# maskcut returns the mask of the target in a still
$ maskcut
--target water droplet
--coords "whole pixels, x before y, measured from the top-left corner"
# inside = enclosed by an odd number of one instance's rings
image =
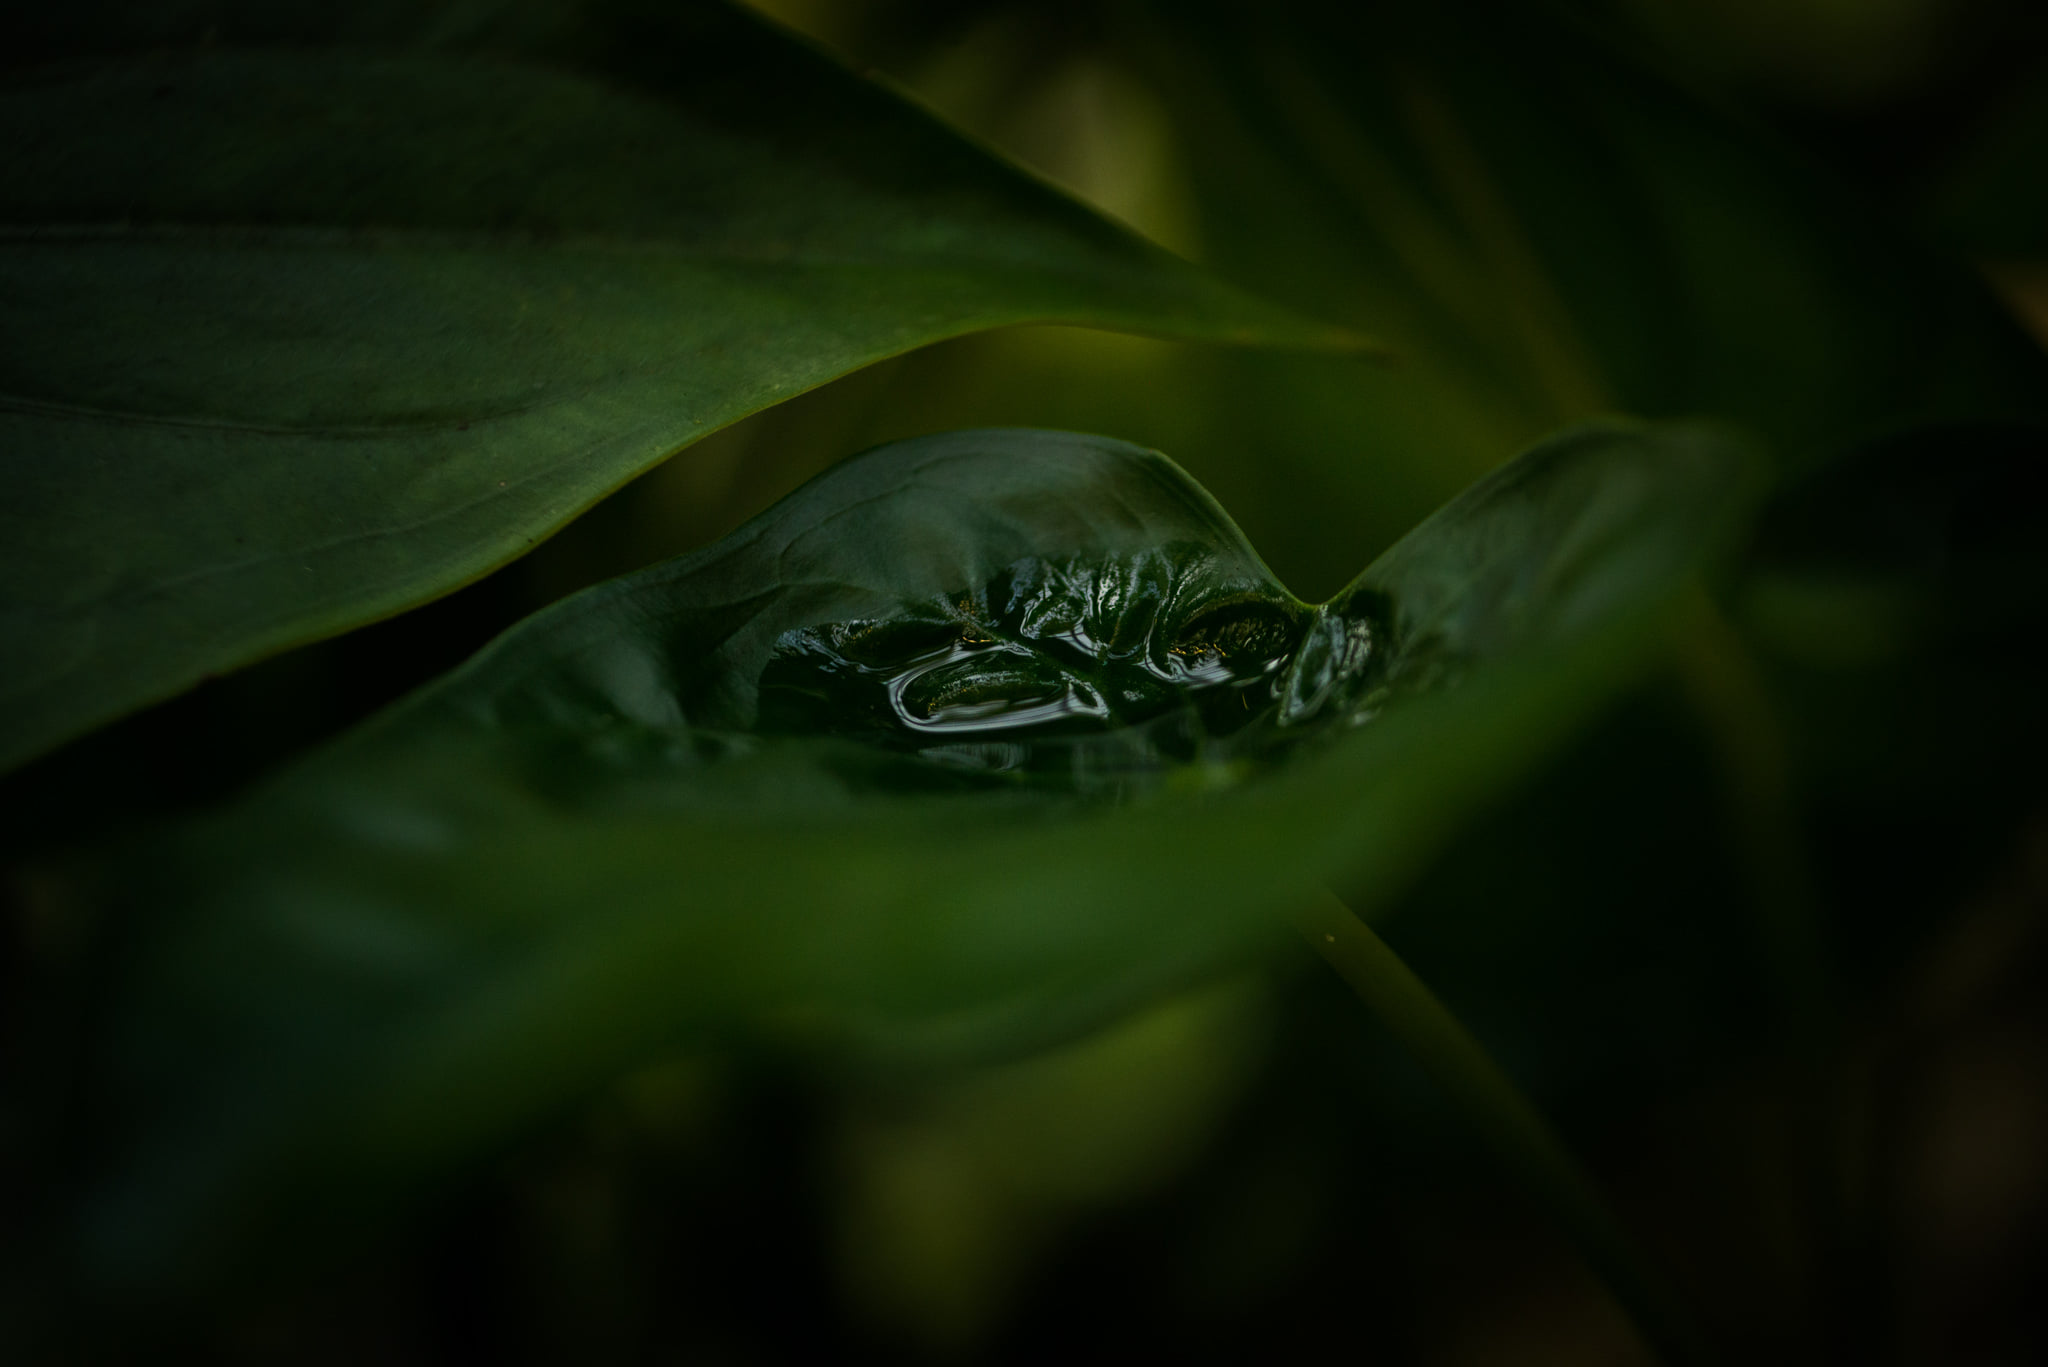
[[[1004,782],[1038,782],[1090,793],[1122,795],[1181,770],[1202,770],[1196,789],[1234,780],[1266,757],[1355,718],[1380,674],[1385,626],[1373,614],[1301,607],[1277,590],[1221,573],[1201,547],[1168,547],[1096,563],[1026,559],[1009,565],[984,586],[963,588],[880,619],[819,624],[784,633],[759,681],[758,729],[769,734],[827,735],[864,742],[949,772]]]

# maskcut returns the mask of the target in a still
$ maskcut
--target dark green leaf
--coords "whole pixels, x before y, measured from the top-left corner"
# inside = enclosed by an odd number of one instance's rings
[[[64,6],[9,22],[0,100],[0,471],[2,768],[113,717],[260,656],[415,606],[516,556],[603,494],[701,434],[863,364],[945,336],[1011,322],[1064,321],[1209,339],[1327,345],[1345,337],[1233,293],[987,155],[901,101],[718,3],[356,6],[200,4]]]
[[[151,1284],[307,1207],[389,1196],[657,1050],[710,1028],[938,1058],[1031,1046],[1085,1026],[1259,943],[1270,920],[1334,877],[1367,889],[1367,909],[1400,887],[1467,812],[1549,747],[1643,661],[1682,586],[1732,529],[1753,473],[1743,447],[1702,430],[1609,428],[1572,433],[1528,454],[1430,519],[1329,605],[1311,608],[1282,590],[1209,497],[1163,457],[1103,439],[1011,430],[906,441],[847,461],[709,550],[584,593],[532,618],[459,670],[226,811],[126,859],[114,896],[127,906],[125,964],[94,1085],[106,1178],[93,1192],[81,1250],[94,1276]]]

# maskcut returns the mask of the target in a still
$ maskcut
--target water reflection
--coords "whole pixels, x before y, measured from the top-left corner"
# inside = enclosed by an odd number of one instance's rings
[[[986,585],[911,603],[886,618],[812,625],[783,633],[759,679],[757,730],[769,735],[849,738],[952,774],[1122,794],[1194,765],[1207,771],[1195,779],[1224,781],[1308,737],[1370,717],[1383,691],[1388,617],[1376,599],[1314,609],[1219,569],[1202,549],[1185,545],[1101,561],[1024,559],[1007,566]]]

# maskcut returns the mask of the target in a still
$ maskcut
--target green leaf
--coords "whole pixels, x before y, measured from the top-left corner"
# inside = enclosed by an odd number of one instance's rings
[[[9,319],[0,347],[0,578],[0,767],[9,767],[123,713],[267,654],[413,607],[515,557],[598,498],[702,434],[859,366],[942,337],[1007,323],[1059,321],[1234,342],[1341,345],[1357,339],[1238,295],[979,150],[896,97],[721,4],[561,3],[335,7],[217,4],[70,5],[10,21],[0,102],[0,289]]]
[[[1568,434],[1530,453],[1445,507],[1326,606],[1303,605],[1275,582],[1215,503],[1164,457],[1100,438],[1025,431],[968,432],[899,443],[843,463],[713,548],[572,597],[513,630],[467,665],[221,813],[127,856],[113,884],[122,961],[91,1090],[103,1177],[91,1192],[78,1250],[91,1276],[133,1288],[198,1275],[279,1222],[322,1211],[360,1216],[661,1049],[712,1030],[932,1060],[1025,1049],[1088,1027],[1266,943],[1274,917],[1341,877],[1369,910],[1400,889],[1465,815],[1552,746],[1653,652],[1677,595],[1735,528],[1755,472],[1745,447],[1706,430],[1609,427]]]

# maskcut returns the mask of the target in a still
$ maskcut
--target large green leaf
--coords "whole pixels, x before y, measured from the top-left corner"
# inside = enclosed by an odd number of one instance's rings
[[[1027,1047],[1078,1029],[1260,944],[1273,917],[1340,876],[1371,906],[1400,887],[1467,812],[1548,748],[1646,657],[1679,591],[1735,524],[1753,473],[1743,447],[1705,430],[1610,427],[1560,437],[1465,493],[1321,608],[1289,596],[1207,495],[1164,457],[1100,438],[1012,430],[905,441],[844,463],[709,550],[588,591],[534,617],[460,669],[225,811],[127,856],[110,888],[121,929],[87,1140],[99,1166],[79,1249],[92,1275],[132,1285],[203,1270],[255,1230],[316,1208],[395,1194],[666,1045],[714,1029],[935,1059]]]
[[[1064,321],[1209,339],[1327,346],[1346,336],[1235,294],[977,149],[905,103],[722,4],[550,3],[374,7],[209,3],[71,5],[11,18],[0,42],[0,290],[9,320],[0,340],[0,532],[6,588],[0,590],[0,767],[10,766],[110,718],[265,654],[406,609],[513,558],[600,496],[707,431],[873,360],[968,330],[1024,321]]]

